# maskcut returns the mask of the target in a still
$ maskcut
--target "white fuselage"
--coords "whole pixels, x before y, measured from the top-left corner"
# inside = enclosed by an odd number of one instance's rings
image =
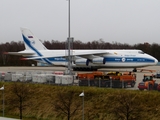
[[[75,66],[88,67],[93,66],[99,68],[105,67],[110,68],[133,68],[148,66],[156,65],[158,63],[157,59],[145,53],[144,53],[140,50],[70,50],[70,55],[72,58],[72,65]],[[33,55],[28,58],[33,59],[37,61],[47,63],[52,65],[67,66],[68,64],[68,60],[66,59],[68,56],[68,50],[39,50]],[[41,56],[42,57],[37,57],[37,56]]]

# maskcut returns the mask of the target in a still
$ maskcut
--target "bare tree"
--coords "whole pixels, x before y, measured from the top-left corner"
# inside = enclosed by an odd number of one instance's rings
[[[136,120],[134,119],[138,120],[141,119],[141,112],[140,112],[142,107],[140,107],[140,102],[137,95],[132,93],[125,93],[122,92],[118,93],[115,97],[115,95],[111,97],[113,97],[111,106],[112,108],[112,110],[111,110],[115,115],[118,118],[116,119],[125,120]]]
[[[55,110],[56,111],[60,114],[66,115],[68,120],[70,120],[71,117],[75,114],[78,109],[79,111],[79,109],[81,105],[81,103],[78,98],[79,98],[78,94],[76,93],[74,92],[76,91],[70,90],[72,91],[63,92],[65,91],[61,92],[63,91],[58,91],[53,99],[55,99],[53,103],[52,104]]]
[[[29,86],[29,84],[26,84],[22,82],[17,82],[13,83],[13,84],[11,88],[12,96],[10,96],[9,103],[13,105],[12,106],[15,108],[18,108],[19,109],[20,119],[21,120],[22,120],[22,114],[24,109],[28,106],[29,106],[29,102],[28,102],[30,97],[33,95],[33,90],[32,92]]]

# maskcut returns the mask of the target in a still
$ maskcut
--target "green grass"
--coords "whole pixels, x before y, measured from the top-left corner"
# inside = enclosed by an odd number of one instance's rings
[[[28,90],[29,88],[30,94],[25,102],[24,100],[25,109],[23,111],[23,120],[67,120],[67,115],[63,113],[60,109],[55,107],[56,103],[58,105],[64,106],[64,102],[68,103],[70,101],[71,105],[69,106],[71,111],[75,110],[76,106],[78,108],[75,114],[71,116],[71,120],[81,120],[82,112],[82,98],[78,95],[84,90],[85,95],[84,100],[85,119],[88,120],[92,119],[93,120],[115,120],[119,117],[122,117],[124,120],[127,113],[127,109],[131,110],[129,115],[129,119],[136,119],[140,118],[140,120],[158,120],[158,116],[160,116],[160,103],[159,105],[160,97],[160,93],[157,91],[137,91],[139,90],[131,91],[133,90],[116,89],[92,87],[68,86],[58,86],[42,84],[23,83],[24,86],[20,89],[27,87]],[[19,111],[16,105],[19,105],[18,99],[14,93],[13,90],[14,83],[10,82],[0,82],[0,86],[5,85],[5,92],[4,90],[5,98],[5,116],[15,118],[19,118]],[[24,92],[24,96],[27,96],[27,92]],[[18,87],[23,85],[20,83]],[[3,108],[1,103],[0,108]],[[2,97],[0,99],[2,102]],[[63,102],[60,100],[64,100]]]

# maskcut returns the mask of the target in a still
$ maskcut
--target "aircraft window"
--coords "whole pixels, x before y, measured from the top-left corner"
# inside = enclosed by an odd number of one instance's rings
[[[142,51],[138,51],[139,54],[144,54],[144,52]]]

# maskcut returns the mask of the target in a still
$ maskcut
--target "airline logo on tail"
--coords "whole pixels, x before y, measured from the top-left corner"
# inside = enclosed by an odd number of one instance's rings
[[[28,38],[33,38],[33,36],[28,36]]]
[[[30,40],[28,39],[33,39],[34,37],[30,35],[29,35],[27,39],[23,33],[22,34],[23,39],[25,43],[25,44],[39,56],[43,56],[36,48],[35,49],[36,45],[35,42],[36,44],[35,40]],[[42,62],[43,61],[49,64],[52,64],[52,62],[51,62],[46,58],[41,58]],[[38,56],[31,56],[29,57],[33,57],[33,58]],[[42,48],[45,48],[46,49],[41,42],[42,45],[40,45],[44,47]],[[39,60],[40,60],[40,59],[36,59]],[[34,48],[34,46],[35,46],[35,47]]]

